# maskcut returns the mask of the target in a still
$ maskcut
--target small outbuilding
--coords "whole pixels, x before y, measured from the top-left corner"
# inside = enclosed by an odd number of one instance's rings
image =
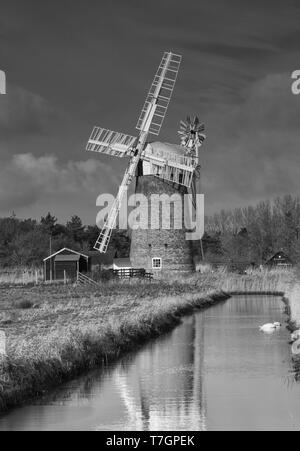
[[[89,268],[89,257],[86,255],[76,251],[66,248],[64,248],[59,251],[55,253],[44,259],[44,277],[45,281],[56,281],[68,279],[76,279],[78,272],[83,273],[88,272]]]
[[[131,258],[115,258],[113,261],[113,270],[130,270],[132,269],[132,265],[130,259]]]
[[[283,251],[279,251],[269,259],[266,263],[267,267],[271,267],[288,268],[292,266],[293,264],[291,260],[288,255],[284,252]]]

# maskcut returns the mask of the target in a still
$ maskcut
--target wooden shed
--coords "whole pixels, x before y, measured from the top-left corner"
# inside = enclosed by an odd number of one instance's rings
[[[132,265],[130,259],[131,258],[115,258],[113,261],[113,269],[116,270],[128,270],[132,269]]]
[[[55,253],[44,259],[44,277],[45,281],[64,280],[65,278],[70,279],[77,279],[77,272],[84,273],[89,270],[89,257],[86,255],[73,250],[66,248],[64,248],[59,251]]]
[[[292,262],[288,255],[282,251],[279,251],[269,259],[266,263],[267,266],[272,267],[280,267],[287,268],[292,266]]]

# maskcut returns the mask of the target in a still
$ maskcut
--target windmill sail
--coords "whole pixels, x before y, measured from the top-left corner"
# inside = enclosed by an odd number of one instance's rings
[[[193,175],[193,169],[189,166],[182,166],[180,167],[176,164],[171,163],[173,162],[167,162],[169,163],[160,168],[157,168],[153,175],[164,180],[178,184],[184,186],[188,188],[191,186]]]
[[[144,152],[149,132],[158,135],[160,131],[174,88],[181,61],[181,56],[169,52],[165,52],[149,92],[136,128],[140,131],[138,138],[132,136],[119,133],[98,127],[95,127],[87,144],[87,150],[108,154],[119,157],[130,156],[130,163],[125,173],[116,198],[112,208],[107,218],[94,248],[105,254],[111,238],[112,232],[115,227],[122,201],[127,189],[136,173],[139,161],[144,158]],[[166,179],[170,171],[162,177]],[[191,183],[186,178],[184,183]]]
[[[136,137],[113,131],[98,127],[94,127],[86,148],[87,151],[91,151],[108,154],[110,155],[119,157],[130,156],[133,149],[136,143],[137,139]]]
[[[173,92],[182,58],[180,55],[177,55],[170,52],[165,52],[162,59],[155,76],[147,97],[139,118],[136,128],[141,131],[146,130],[155,135],[159,135]],[[155,104],[154,114],[151,114],[151,110]]]
[[[116,224],[117,219],[120,209],[123,198],[127,190],[127,188],[130,184],[135,174],[139,160],[139,154],[131,158],[129,165],[126,170],[116,198],[102,229],[94,248],[102,253],[106,252],[110,241],[113,230]]]

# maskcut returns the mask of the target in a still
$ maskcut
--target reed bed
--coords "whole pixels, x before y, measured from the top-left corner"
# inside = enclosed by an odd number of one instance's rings
[[[26,285],[30,284],[39,283],[43,281],[43,269],[15,268],[11,269],[0,269],[0,285]]]
[[[295,283],[290,285],[286,291],[284,296],[288,299],[288,303],[290,310],[291,322],[296,330],[298,328],[300,327],[300,284],[296,282]]]
[[[233,273],[228,273],[222,286],[223,290],[229,293],[254,293],[277,294],[284,294],[292,282],[294,277],[292,272],[288,270],[268,270],[254,270],[245,275],[241,275]]]
[[[248,293],[267,294],[271,294],[284,296],[289,307],[291,327],[300,327],[300,276],[299,271],[295,269],[296,270],[273,270],[253,271],[248,274],[240,276],[236,274],[228,274],[221,287],[224,291],[230,294]]]

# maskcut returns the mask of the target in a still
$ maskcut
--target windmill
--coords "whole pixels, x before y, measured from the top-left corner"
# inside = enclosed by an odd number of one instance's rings
[[[136,137],[98,127],[94,127],[87,145],[86,150],[108,154],[117,157],[129,157],[129,163],[110,212],[107,217],[94,248],[103,253],[107,251],[113,230],[116,225],[117,219],[125,193],[135,177],[137,177],[136,192],[140,191],[148,194],[152,191],[163,193],[170,190],[167,186],[183,188],[183,190],[191,188],[196,168],[198,163],[197,158],[187,152],[186,147],[181,146],[159,145],[155,143],[147,144],[148,134],[159,135],[172,96],[180,66],[182,57],[171,52],[165,52],[156,73],[140,115],[136,127],[140,134]],[[160,238],[158,229],[158,236],[148,238],[151,233],[144,230],[132,233],[131,260],[135,267],[149,268],[149,257],[147,264],[141,255],[147,254],[152,245],[149,240],[155,241]],[[182,241],[183,237],[182,232],[180,238],[176,237],[173,241]],[[165,249],[168,245],[169,237],[165,236]],[[157,260],[161,259],[152,256],[151,261]],[[157,268],[161,268],[156,261]],[[148,177],[146,182],[144,177]]]

